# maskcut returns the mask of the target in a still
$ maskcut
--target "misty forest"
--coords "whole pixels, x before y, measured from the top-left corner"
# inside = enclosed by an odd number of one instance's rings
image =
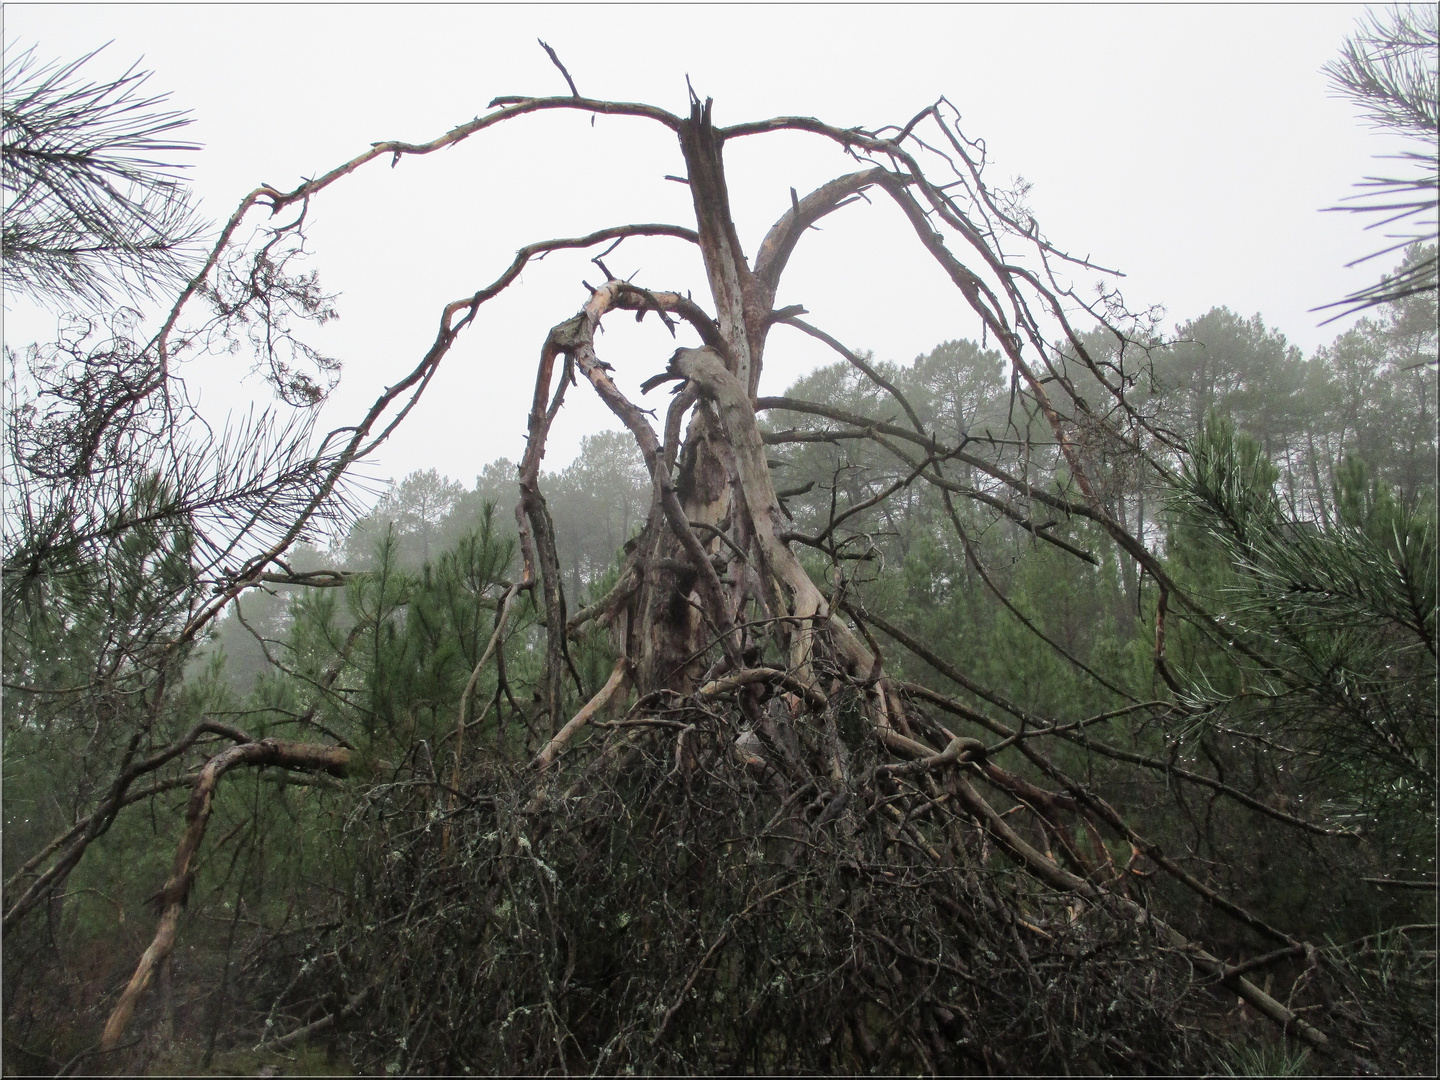
[[[701,87],[685,112],[582,95],[557,53],[536,51],[536,77],[568,86],[560,97],[507,96],[428,143],[380,142],[289,190],[261,184],[222,222],[201,221],[173,168],[186,119],[130,75],[97,85],[81,61],[8,51],[4,106],[5,286],[62,312],[57,341],[6,345],[3,608],[3,1063],[6,1074],[373,1073],[1433,1074],[1436,1050],[1436,478],[1435,13],[1419,7],[1371,16],[1326,69],[1362,118],[1414,139],[1415,151],[1348,203],[1374,284],[1313,315],[1360,315],[1309,356],[1253,312],[1132,310],[1104,265],[1104,236],[1050,237],[1019,189],[987,175],[985,144],[947,99],[873,130],[784,115],[719,127]],[[434,299],[435,334],[402,357],[361,416],[325,410],[341,368],[306,336],[338,310],[306,256],[308,215],[358,170],[425,170],[428,156],[556,109],[667,129],[694,218],[668,223],[594,220],[591,232],[473,256],[475,292]],[[522,456],[455,478],[437,445],[434,465],[376,488],[364,466],[412,413],[448,354],[536,259],[583,251],[585,272],[534,333],[529,416],[476,419],[527,431]],[[896,210],[909,258],[951,283],[957,333],[916,358],[886,356],[884,341],[840,341],[801,306],[776,306],[788,260],[821,221],[832,236],[882,203]],[[775,180],[773,226],[747,251],[732,220],[726,148],[777,133],[809,138],[835,161],[834,179],[809,192]],[[205,422],[191,375],[196,358],[231,348],[265,374],[269,404],[224,427]],[[556,417],[581,395],[596,395],[613,419],[564,467],[544,461]],[[759,393],[767,348],[799,334],[824,344],[832,360],[773,397]],[[611,378],[604,324],[641,321],[655,347],[638,396]],[[689,250],[709,292],[627,274],[645,244]]]

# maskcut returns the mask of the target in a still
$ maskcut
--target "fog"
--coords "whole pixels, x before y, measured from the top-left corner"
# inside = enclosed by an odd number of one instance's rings
[[[68,60],[110,42],[88,74],[113,77],[139,57],[175,107],[194,110],[187,136],[205,144],[189,171],[207,217],[222,222],[244,193],[263,182],[286,190],[387,138],[424,142],[484,111],[495,95],[565,93],[564,81],[535,39],[551,43],[585,95],[687,109],[686,77],[723,123],[788,114],[813,115],[839,126],[901,124],[943,94],[961,111],[965,133],[986,141],[993,184],[1024,177],[1040,227],[1059,247],[1120,270],[1130,306],[1165,305],[1168,326],[1220,305],[1264,318],[1309,352],[1345,327],[1310,310],[1368,283],[1380,267],[1344,268],[1373,245],[1350,215],[1326,213],[1395,143],[1366,129],[1320,74],[1364,9],[1357,5],[1133,7],[748,7],[84,6],[7,4],[6,42]],[[310,266],[339,298],[340,319],[309,338],[345,365],[342,383],[325,408],[323,427],[347,423],[425,351],[444,305],[496,278],[520,245],[636,220],[694,224],[686,188],[663,177],[684,170],[671,134],[639,119],[552,114],[520,118],[431,157],[372,163],[323,193],[310,209]],[[422,402],[368,469],[378,479],[432,466],[467,483],[486,461],[520,455],[535,359],[548,327],[574,314],[600,273],[589,252],[552,254],[485,309],[445,362]],[[979,334],[974,318],[891,206],[879,200],[834,214],[798,248],[777,302],[805,304],[813,321],[849,345],[905,362],[945,339]],[[738,140],[726,152],[740,238],[750,251],[791,198],[856,165],[823,139],[789,133]],[[681,240],[627,240],[606,266],[648,288],[705,291],[697,255]],[[659,369],[674,346],[657,322],[611,318],[599,347],[627,392]],[[186,378],[216,418],[269,392],[242,354],[193,361]],[[773,392],[830,357],[817,343],[782,327],[771,334],[763,390]],[[548,468],[565,464],[584,433],[616,424],[582,385],[552,433]],[[14,348],[53,336],[56,313],[7,297],[6,342]]]

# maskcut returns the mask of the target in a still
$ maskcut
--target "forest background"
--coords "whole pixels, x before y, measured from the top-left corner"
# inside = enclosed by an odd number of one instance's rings
[[[281,1068],[294,1071],[1167,1070],[1425,1072],[1434,1061],[1436,312],[1433,243],[1418,237],[1351,327],[1307,356],[1261,319],[1218,307],[1178,324],[1061,294],[1091,325],[1028,340],[1049,376],[1026,382],[1017,335],[948,340],[904,363],[824,340],[841,359],[752,404],[776,529],[829,615],[752,578],[774,563],[742,438],[706,434],[705,372],[683,348],[656,380],[678,383],[659,454],[630,428],[587,435],[573,464],[545,474],[537,456],[492,462],[470,483],[420,469],[367,507],[364,486],[321,488],[358,458],[315,449],[307,426],[268,414],[224,433],[198,434],[156,353],[123,319],[89,320],[58,344],[11,357],[7,455],[5,698],[5,1071]],[[213,313],[176,339],[257,341],[281,403],[303,412],[326,392],[327,360],[291,332],[331,312],[316,280],[282,258],[301,233],[281,229],[222,264],[197,295]],[[992,224],[986,243],[1041,241],[1020,189],[988,189],[972,172],[966,214],[938,198],[936,221]],[[634,636],[646,588],[688,617],[704,648],[666,668]],[[707,438],[736,490],[734,510],[709,521],[695,512]],[[546,354],[603,391],[608,377],[568,320],[550,334]],[[738,347],[670,295],[634,290],[632,311],[688,321],[718,357]],[[755,616],[733,654],[703,585],[706,564]],[[707,546],[665,549],[666,467]],[[591,299],[629,295],[601,254]],[[896,144],[851,128],[834,134],[884,158]],[[794,220],[837,207],[831,202],[791,194]],[[1006,298],[1031,281],[992,262]],[[539,394],[531,446],[543,444],[546,394]],[[767,315],[813,334],[790,307]],[[684,141],[692,185],[705,156]],[[678,409],[696,407],[682,453]]]

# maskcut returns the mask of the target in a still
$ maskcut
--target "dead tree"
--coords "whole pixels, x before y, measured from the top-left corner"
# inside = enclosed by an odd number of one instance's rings
[[[676,138],[694,208],[694,225],[624,224],[526,246],[494,282],[444,307],[435,339],[414,369],[386,390],[330,457],[316,496],[285,532],[220,580],[180,633],[188,640],[243,590],[273,579],[288,547],[343,474],[409,413],[459,334],[541,254],[610,245],[595,261],[606,275],[579,312],[558,322],[542,339],[516,510],[524,572],[500,603],[487,663],[518,595],[531,594],[547,626],[543,703],[550,727],[525,779],[524,814],[563,820],[589,768],[639,753],[675,761],[667,778],[726,768],[764,795],[794,863],[816,836],[846,852],[861,819],[876,821],[883,842],[957,885],[974,878],[976,844],[1004,852],[1045,910],[1149,928],[1158,954],[1175,955],[1314,1048],[1328,1045],[1323,1032],[1148,909],[1111,858],[1104,837],[1127,844],[1205,902],[1296,956],[1310,947],[1253,915],[1169,857],[1110,804],[1040,750],[1047,740],[1089,741],[1082,724],[1048,726],[967,677],[962,666],[857,606],[843,579],[822,588],[803,567],[796,544],[825,549],[827,538],[790,533],[767,459],[762,412],[823,416],[835,434],[872,440],[897,458],[910,481],[994,506],[1042,540],[1050,540],[1032,510],[1089,519],[1158,584],[1170,607],[1223,639],[1224,630],[1171,580],[1147,544],[1112,516],[1091,478],[1090,449],[1101,436],[1136,453],[1174,441],[1130,401],[1135,372],[1092,358],[1081,332],[1100,327],[1126,345],[1139,325],[1112,292],[1087,301],[1061,281],[1066,272],[1109,272],[1057,250],[1015,199],[986,186],[983,145],[962,136],[944,99],[897,128],[840,128],[799,116],[717,127],[710,103],[692,95],[688,114],[574,94],[561,97],[497,97],[488,113],[428,143],[385,142],[288,193],[265,185],[248,194],[151,348],[162,363],[142,395],[160,390],[170,338],[188,301],[203,292],[249,211],[302,207],[367,162],[422,156],[549,109],[634,117],[666,127]],[[1068,490],[1044,487],[925,427],[903,394],[860,358],[774,301],[788,260],[808,229],[826,216],[871,197],[892,200],[910,226],[918,252],[937,263],[1010,364],[1017,392],[1048,430],[1071,481]],[[629,549],[616,587],[599,602],[571,615],[539,474],[551,426],[580,375],[637,441],[653,485],[648,521]],[[794,191],[756,252],[743,251],[731,213],[723,155],[730,142],[777,132],[802,132],[837,146],[857,167],[802,197]],[[892,397],[906,424],[758,393],[769,333],[784,324],[824,339]],[[343,771],[343,748],[239,742],[196,775],[188,827],[164,896],[162,926],[106,1027],[105,1046],[116,1046],[156,964],[173,945],[189,865],[203,835],[207,801],[224,770],[245,763]],[[694,333],[695,346],[677,348],[644,389],[675,384],[662,420],[620,392],[595,344],[603,320],[619,312],[660,319],[674,336]],[[709,306],[678,292],[618,279],[603,268],[610,249],[632,237],[676,237],[697,247],[709,287]],[[903,1038],[930,1067],[938,1029],[960,1006],[926,998],[928,1011],[896,1016],[891,1041],[880,1048],[864,1014],[849,1015],[846,1038],[862,1058],[884,1062]],[[606,684],[576,711],[566,713],[569,642],[598,625],[610,634],[619,658]],[[877,629],[989,705],[985,711],[896,680],[887,668]],[[660,1044],[704,970],[747,921],[795,886],[791,879],[738,909],[694,964],[652,1036]],[[876,923],[865,931],[880,956],[863,970],[902,983],[925,964]],[[1295,828],[1333,832],[1204,777],[1191,777]],[[996,756],[1013,746],[1048,788],[999,765]],[[1017,908],[1004,916],[1010,934],[1054,935]],[[1036,832],[1028,840],[997,804],[1028,813]],[[1076,388],[1079,371],[1110,400],[1089,402]],[[954,479],[956,463],[985,478],[985,491]],[[466,707],[461,705],[453,789],[459,784]],[[112,817],[125,800],[129,774],[103,810]],[[6,917],[7,925],[34,905],[34,886]],[[1156,632],[1155,665],[1165,673],[1163,620]],[[72,866],[84,848],[64,839],[58,846]]]

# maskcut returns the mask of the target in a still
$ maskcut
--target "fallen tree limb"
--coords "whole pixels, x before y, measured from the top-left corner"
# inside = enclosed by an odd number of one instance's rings
[[[820,691],[803,683],[793,675],[778,668],[761,668],[743,669],[707,683],[697,691],[697,697],[714,697],[741,686],[761,682],[776,682],[804,698],[811,705],[818,709],[824,709],[827,705],[827,699]]]
[[[250,736],[234,727],[207,720],[197,724],[182,738],[147,758],[124,767],[116,778],[102,803],[86,820],[83,826],[77,824],[58,843],[54,842],[26,863],[7,886],[36,867],[59,846],[69,841],[70,846],[52,866],[39,877],[5,913],[0,933],[8,934],[21,918],[41,900],[48,890],[59,885],[79,861],[91,842],[107,831],[121,808],[126,805],[129,786],[139,777],[160,768],[189,749],[205,734],[215,734],[241,743],[250,742]],[[132,751],[139,738],[138,733],[132,743]]]
[[[575,716],[562,727],[531,762],[531,768],[543,773],[580,729],[584,726],[620,692],[628,677],[629,665],[623,655],[617,662],[606,682],[599,692],[586,703]]]
[[[346,1019],[360,1008],[369,994],[372,987],[367,985],[354,995],[338,1013],[331,1013],[274,1039],[257,1043],[252,1052],[260,1052],[280,1050],[302,1041],[309,1036],[332,1026],[339,1020]]]
[[[1217,978],[1231,991],[1290,1033],[1320,1049],[1328,1045],[1327,1037],[1216,957],[1198,946],[1134,901],[1114,894],[1067,871],[1038,851],[1016,833],[1006,821],[969,783],[962,774],[955,778],[955,791],[959,800],[1012,857],[1042,881],[1059,891],[1076,894],[1094,902],[1108,901],[1120,905],[1139,922],[1154,926],[1166,943],[1184,954],[1196,967]],[[921,760],[930,763],[937,755],[927,752]]]
[[[1250,808],[1291,826],[1317,835],[1348,838],[1359,837],[1358,831],[1351,829],[1334,829],[1312,823],[1269,805],[1231,786],[1198,773],[1094,740],[1079,730],[1068,731],[1045,724],[1026,734],[1031,737],[1047,734],[1054,734],[1073,743],[1112,759],[1140,765],[1216,791]],[[866,613],[865,618],[951,680],[1028,723],[1035,719],[998,695],[987,691],[904,631],[871,613]],[[1007,726],[971,708],[919,685],[906,683],[905,689],[1009,739],[1018,734]]]
[[[177,846],[169,878],[156,897],[160,910],[160,921],[153,940],[141,958],[132,977],[110,1015],[101,1040],[101,1050],[113,1049],[125,1032],[140,997],[174,947],[181,910],[186,905],[193,878],[193,864],[207,828],[219,779],[232,768],[246,765],[320,771],[339,777],[346,776],[351,757],[350,751],[341,747],[267,739],[239,744],[214,756],[207,762],[196,781],[186,811],[186,828]]]

